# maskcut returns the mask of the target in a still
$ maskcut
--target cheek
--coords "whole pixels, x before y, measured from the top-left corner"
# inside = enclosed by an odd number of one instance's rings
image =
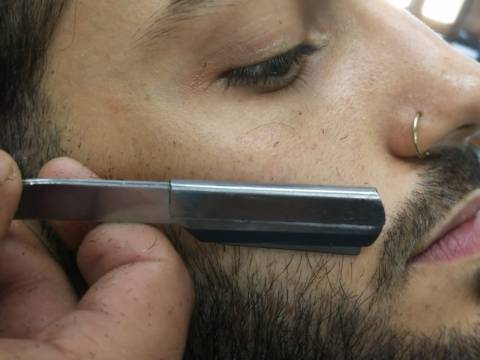
[[[159,178],[162,174],[157,171],[150,171],[152,162],[162,163],[161,157],[163,153],[164,142],[160,142],[156,132],[152,130],[147,121],[149,114],[145,114],[142,110],[144,103],[137,101],[128,101],[124,96],[108,94],[99,96],[79,96],[71,97],[65,114],[57,114],[57,117],[66,119],[65,123],[61,124],[62,130],[63,147],[68,155],[80,161],[100,176],[106,178],[137,179]]]
[[[226,154],[225,163],[229,163],[228,158],[234,159],[235,169],[231,168],[232,174],[242,174],[242,177],[251,181],[281,182],[291,182],[298,173],[302,165],[302,159],[298,153],[301,142],[301,136],[296,128],[292,126],[287,122],[276,122],[268,122],[258,126],[254,126],[231,137],[231,151]],[[296,159],[296,164],[293,163],[292,159]]]
[[[185,118],[177,117],[176,126],[165,126],[157,131],[169,139],[176,138],[175,145],[165,150],[172,156],[182,160],[170,167],[170,176],[175,177],[195,176],[201,178],[221,180],[288,183],[333,183],[349,185],[358,184],[359,178],[353,179],[352,174],[356,172],[358,176],[362,166],[362,146],[357,142],[356,151],[345,154],[343,150],[356,140],[341,130],[334,124],[329,125],[325,118],[319,119],[312,113],[297,111],[293,112],[283,106],[290,115],[278,114],[278,107],[269,113],[261,112],[256,109],[230,109],[219,111],[214,109],[185,111],[190,114],[197,114],[196,117]],[[342,148],[342,152],[334,150]]]
[[[123,99],[119,97],[111,96],[107,96],[99,100],[104,104],[105,112],[114,118],[117,117],[122,117],[126,118],[130,117],[130,113],[132,112],[132,106]]]

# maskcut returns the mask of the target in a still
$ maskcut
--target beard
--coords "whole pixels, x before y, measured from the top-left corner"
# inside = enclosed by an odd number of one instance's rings
[[[424,237],[435,225],[444,219],[451,208],[480,184],[480,170],[476,154],[469,149],[444,148],[425,160],[417,189],[394,218],[391,227],[385,231],[385,238],[375,274],[369,283],[375,290],[372,296],[353,295],[338,279],[332,280],[334,271],[341,271],[347,261],[327,255],[300,253],[291,256],[297,260],[285,265],[283,272],[295,273],[303,268],[303,278],[292,276],[290,281],[282,281],[279,276],[265,276],[265,269],[259,269],[253,260],[254,253],[250,249],[230,248],[231,266],[222,266],[222,252],[226,249],[199,246],[187,253],[178,245],[194,280],[197,297],[184,359],[434,359],[480,359],[480,326],[467,335],[454,328],[449,329],[434,337],[421,336],[407,331],[397,331],[388,320],[393,299],[400,294],[409,278],[409,259]],[[169,234],[178,239],[182,234]],[[480,281],[474,287],[480,290]]]

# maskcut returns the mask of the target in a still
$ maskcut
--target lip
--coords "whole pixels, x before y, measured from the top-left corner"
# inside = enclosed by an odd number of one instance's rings
[[[411,262],[414,262],[422,254],[428,250],[438,241],[445,237],[447,234],[463,224],[474,218],[480,210],[480,188],[468,194],[465,198],[452,208],[444,221],[433,229],[426,238],[428,239],[418,250],[414,252],[411,258]]]

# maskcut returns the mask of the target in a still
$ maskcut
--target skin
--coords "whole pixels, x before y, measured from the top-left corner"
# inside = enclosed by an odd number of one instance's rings
[[[302,1],[239,0],[228,6],[212,7],[161,39],[146,41],[140,36],[154,15],[165,10],[167,1],[85,0],[72,3],[61,19],[49,51],[47,72],[43,85],[55,107],[54,116],[62,132],[62,146],[66,154],[84,164],[100,177],[153,180],[180,178],[263,182],[372,186],[378,189],[386,210],[387,220],[385,230],[373,246],[363,249],[359,257],[340,257],[318,254],[307,255],[314,261],[329,260],[332,266],[328,276],[319,278],[315,292],[328,289],[330,283],[341,282],[349,292],[367,298],[376,294],[371,281],[379,262],[386,231],[391,227],[394,216],[415,189],[423,168],[412,142],[411,125],[417,110],[424,113],[420,126],[420,148],[427,149],[443,143],[444,139],[478,123],[480,116],[480,65],[458,54],[416,19],[380,1],[328,0],[309,4],[308,19]],[[393,301],[396,307],[389,320],[393,327],[431,336],[444,327],[458,327],[468,333],[478,321],[478,304],[472,293],[472,277],[479,266],[479,256],[440,265],[410,265],[408,281],[400,296]],[[219,78],[228,69],[254,64],[278,55],[308,40],[324,48],[308,58],[303,80],[280,91],[260,94],[253,88],[231,87],[227,90]],[[277,250],[243,249],[265,278],[276,275],[283,285],[290,287],[311,275],[302,254]],[[191,236],[185,235],[180,240],[186,249],[222,252],[222,266],[229,268],[234,249],[198,243]],[[59,228],[67,242],[71,229]],[[287,263],[300,271],[282,272]]]
[[[0,316],[1,320],[0,339],[0,358],[5,359],[80,359],[98,357],[104,359],[153,358],[178,359],[182,357],[193,299],[193,292],[188,272],[168,240],[157,229],[143,225],[101,225],[93,228],[75,244],[78,248],[77,261],[82,274],[90,286],[89,290],[81,299],[77,298],[64,273],[28,226],[18,221],[11,221],[21,194],[21,178],[19,170],[11,158],[4,152],[0,150],[0,195],[3,204],[0,210],[0,260],[2,264],[0,275]],[[92,172],[71,159],[57,159],[45,165],[41,172],[42,176],[92,177]],[[79,238],[75,228],[69,227],[70,239]],[[110,246],[113,241],[116,245],[113,252]],[[158,343],[158,335],[165,341]],[[68,225],[63,224],[63,229],[67,231]],[[143,331],[147,325],[149,332]]]
[[[421,165],[417,160],[411,134],[411,123],[417,111],[425,112],[420,125],[420,147],[426,149],[440,143],[445,137],[478,120],[480,109],[480,65],[460,56],[417,20],[381,2],[325,1],[315,5],[315,19],[305,20],[301,1],[238,1],[232,6],[213,8],[176,31],[175,35],[145,44],[137,40],[138,34],[166,2],[144,0],[133,5],[127,1],[83,1],[72,4],[62,19],[50,51],[49,73],[45,86],[58,109],[57,119],[64,119],[64,145],[68,154],[85,164],[101,177],[148,179],[191,178],[242,181],[373,186],[377,188],[385,205],[388,229],[393,215],[415,188]],[[479,260],[469,260],[446,265],[416,268],[400,305],[397,324],[428,333],[443,325],[470,324],[476,305],[467,295],[466,279]],[[231,67],[248,65],[268,59],[308,39],[328,43],[322,51],[311,57],[304,82],[284,91],[258,95],[252,89],[232,88],[226,90],[216,79]],[[374,246],[364,250],[358,258],[347,258],[352,270],[338,275],[349,289],[357,293],[373,291],[368,282],[376,268],[382,241],[382,236]],[[254,250],[257,264],[274,263],[279,271],[292,257],[299,262],[299,256],[288,252]],[[447,291],[453,279],[460,291]]]

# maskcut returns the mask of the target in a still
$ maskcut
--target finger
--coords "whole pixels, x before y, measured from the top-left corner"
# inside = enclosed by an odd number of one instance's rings
[[[69,359],[68,354],[62,353],[60,348],[58,349],[51,345],[36,341],[8,339],[0,339],[0,359],[29,360],[35,359],[36,360],[62,360]]]
[[[7,232],[13,217],[17,209],[21,194],[22,189],[20,172],[17,166],[13,160],[8,154],[1,150],[0,151],[0,242]]]
[[[68,158],[58,158],[48,162],[40,171],[38,176],[41,178],[57,178],[68,179],[73,178],[86,179],[99,178],[93,172],[75,160]],[[97,223],[91,222],[69,221],[60,222],[56,221],[52,221],[50,224],[56,233],[70,250],[76,250],[80,244],[85,235],[95,227]]]
[[[102,353],[102,359],[181,359],[185,345],[189,320],[193,299],[193,291],[189,275],[182,261],[168,240],[155,228],[143,225],[101,225],[87,235],[79,250],[78,257],[78,264],[85,278],[94,285],[80,302],[78,310],[61,323],[62,330],[54,329],[43,334],[41,338],[69,350],[81,357],[90,354],[97,355]]]
[[[27,338],[37,333],[67,314],[75,308],[77,300],[64,274],[41,243],[22,222],[14,221],[6,236],[0,243],[0,337],[19,338]]]

